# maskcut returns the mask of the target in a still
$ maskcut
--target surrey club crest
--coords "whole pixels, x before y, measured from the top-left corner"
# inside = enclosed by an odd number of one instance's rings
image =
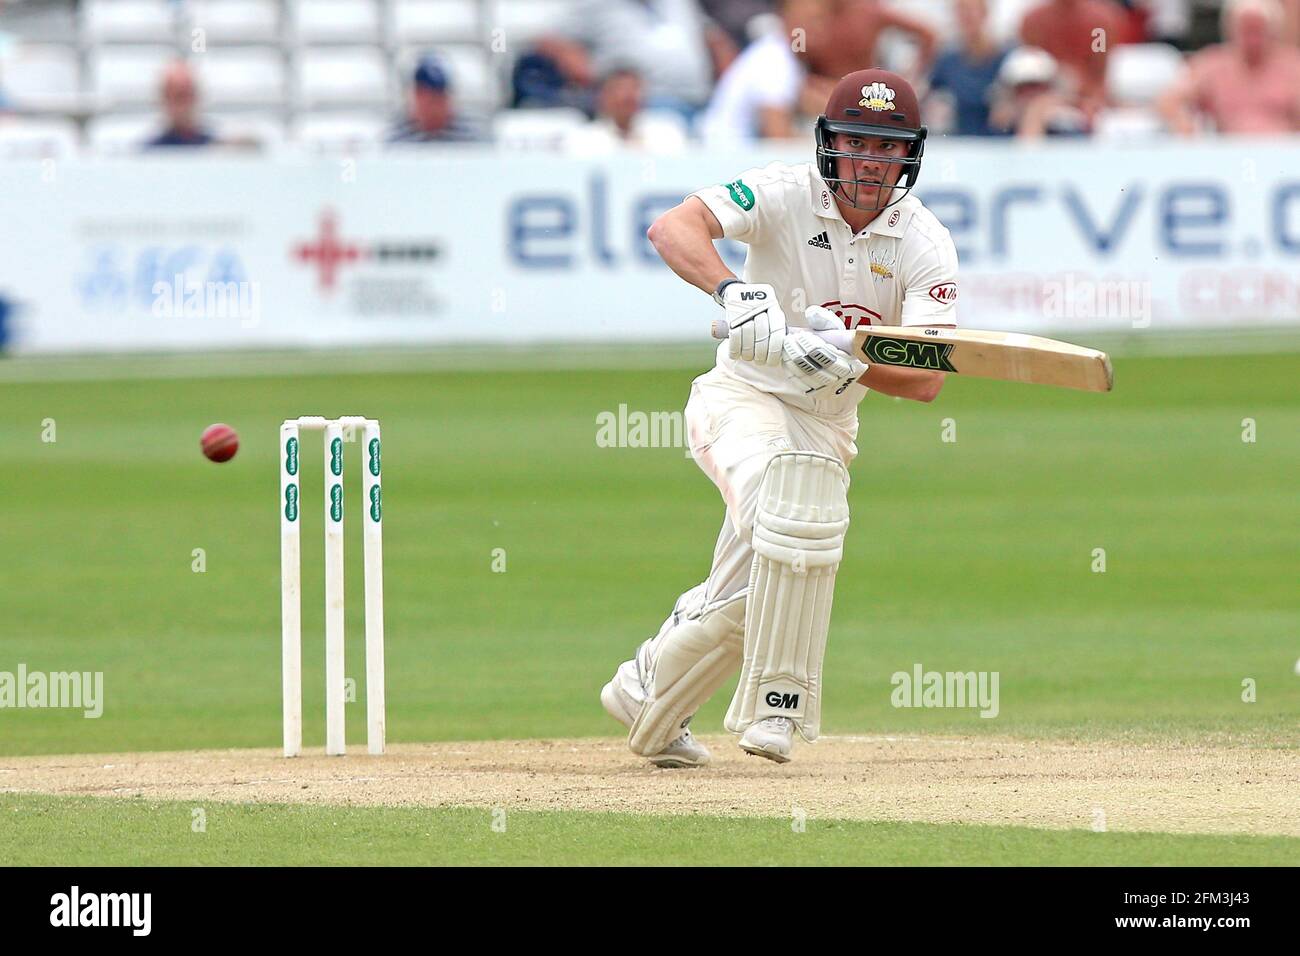
[[[877,81],[862,87],[862,99],[859,101],[859,105],[876,112],[891,111],[895,109],[895,91],[882,82]]]

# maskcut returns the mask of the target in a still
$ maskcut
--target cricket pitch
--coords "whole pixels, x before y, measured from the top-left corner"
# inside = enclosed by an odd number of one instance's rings
[[[179,800],[371,806],[440,806],[766,817],[787,817],[1012,825],[1056,829],[1300,836],[1300,760],[1295,749],[1254,745],[1139,744],[1113,741],[1049,742],[1009,738],[941,736],[840,736],[797,746],[794,761],[781,767],[740,753],[731,737],[707,736],[716,763],[702,770],[659,770],[630,754],[621,739],[606,738],[401,744],[383,756],[327,757],[318,749],[291,760],[272,750],[229,750],[0,758],[0,792]]]

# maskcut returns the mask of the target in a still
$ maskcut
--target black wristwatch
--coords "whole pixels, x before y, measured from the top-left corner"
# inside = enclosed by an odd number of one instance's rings
[[[720,305],[724,304],[723,295],[724,291],[729,284],[741,282],[741,280],[733,275],[722,280],[717,286],[712,295],[715,301]]]

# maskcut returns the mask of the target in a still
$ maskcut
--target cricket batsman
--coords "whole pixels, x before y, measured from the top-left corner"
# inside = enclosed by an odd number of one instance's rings
[[[815,163],[773,164],[747,171],[731,183],[701,189],[655,220],[647,235],[667,265],[685,281],[713,296],[725,315],[727,333],[712,370],[694,380],[685,413],[691,453],[722,495],[727,510],[707,580],[682,594],[656,636],[642,643],[601,691],[602,706],[629,729],[628,747],[660,767],[694,767],[708,764],[711,753],[686,727],[695,713],[739,668],[740,678],[724,722],[745,752],[782,763],[789,761],[796,729],[810,743],[818,737],[822,703],[821,674],[836,575],[849,523],[848,466],[856,456],[857,407],[869,390],[928,403],[943,385],[943,372],[867,364],[825,342],[813,331],[870,325],[955,326],[957,256],[949,232],[911,193],[919,173],[926,135],[915,93],[907,80],[891,72],[869,68],[840,79],[815,125]],[[749,245],[742,278],[731,273],[712,244],[724,236]]]

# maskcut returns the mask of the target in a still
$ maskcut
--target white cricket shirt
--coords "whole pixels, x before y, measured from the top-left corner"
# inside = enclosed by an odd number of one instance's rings
[[[772,284],[790,327],[807,328],[803,315],[806,307],[820,304],[842,316],[848,329],[864,325],[956,325],[957,253],[947,228],[912,194],[884,210],[856,236],[842,217],[830,190],[811,163],[795,164],[774,163],[747,171],[731,183],[704,188],[693,193],[715,214],[726,236],[749,245],[742,277],[746,282]],[[839,414],[860,402],[869,390],[856,382],[838,396],[826,388],[809,398],[781,366],[766,367],[729,357],[725,341],[718,348],[717,363],[725,372],[798,406],[823,414]]]

